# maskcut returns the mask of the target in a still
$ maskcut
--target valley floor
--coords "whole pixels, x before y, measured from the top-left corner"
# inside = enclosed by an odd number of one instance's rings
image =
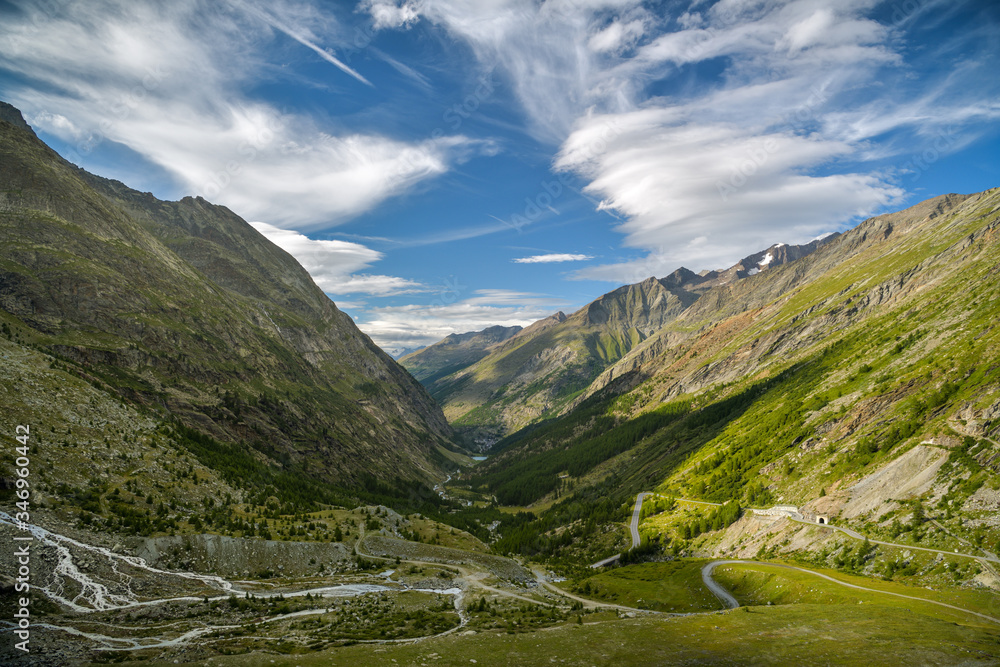
[[[37,566],[33,599],[32,651],[27,657],[10,652],[10,640],[3,645],[4,664],[69,665],[127,661],[131,664],[294,665],[441,665],[860,664],[1000,664],[1000,597],[968,591],[930,592],[896,583],[747,561],[690,559],[629,565],[599,572],[585,580],[586,590],[548,581],[549,575],[497,556],[400,540],[383,535],[360,535],[354,550],[364,569],[343,575],[238,580],[155,567],[138,558],[35,526],[31,529]],[[706,585],[707,574],[741,606],[727,611]],[[12,520],[0,514],[4,540],[10,537]],[[12,637],[10,621],[0,635]]]

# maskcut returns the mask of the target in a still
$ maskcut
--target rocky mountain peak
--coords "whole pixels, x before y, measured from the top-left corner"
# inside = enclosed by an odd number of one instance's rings
[[[746,275],[753,275],[757,273],[795,260],[810,254],[823,245],[837,238],[841,234],[835,233],[814,240],[807,244],[799,245],[788,245],[784,243],[776,243],[766,249],[750,255],[744,258],[730,269],[746,272]]]
[[[4,121],[19,128],[27,131],[33,135],[35,134],[33,130],[23,117],[19,109],[5,102],[0,101],[0,121]]]
[[[704,281],[704,277],[684,267],[681,267],[659,281],[663,286],[669,289],[673,289],[685,287],[698,284]]]

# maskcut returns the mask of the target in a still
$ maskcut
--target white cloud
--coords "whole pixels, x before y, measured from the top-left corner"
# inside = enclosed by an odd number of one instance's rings
[[[571,254],[564,253],[560,254],[548,254],[538,255],[514,259],[513,262],[526,264],[537,263],[549,263],[575,261],[583,261],[593,259],[592,256],[581,254]]]
[[[505,75],[536,136],[561,146],[554,166],[589,179],[587,192],[602,199],[599,208],[621,217],[625,244],[645,257],[578,271],[577,276],[623,281],[671,271],[682,263],[695,268],[716,268],[777,241],[802,242],[901,200],[906,193],[897,183],[906,167],[878,169],[873,163],[927,148],[954,151],[969,143],[997,118],[996,85],[983,87],[988,64],[955,63],[932,83],[925,76],[940,66],[924,63],[920,88],[914,88],[905,58],[932,58],[904,48],[906,20],[883,25],[871,17],[880,0],[846,0],[832,4],[816,0],[692,2],[674,17],[646,12],[640,0],[550,0],[541,4],[522,0],[425,0],[415,5],[422,17],[467,44],[483,65]],[[692,64],[710,62],[717,76],[698,75],[698,85],[682,85],[674,75],[692,76]],[[661,97],[651,95],[650,82],[663,83]],[[949,61],[962,49],[943,44]],[[883,138],[891,133],[906,135],[896,144]]]
[[[852,153],[852,144],[813,135],[805,136],[789,131],[777,132],[725,123],[693,122],[675,109],[653,109],[615,117],[620,133],[608,142],[608,150],[585,159],[579,144],[588,142],[593,125],[603,126],[607,119],[593,117],[568,139],[556,166],[581,172],[591,181],[585,190],[603,198],[600,206],[627,218],[617,229],[624,234],[626,246],[651,251],[646,262],[580,270],[576,276],[628,282],[667,273],[682,264],[694,269],[719,268],[744,255],[777,241],[800,242],[897,200],[904,193],[876,174],[854,173],[811,175],[809,170]]]
[[[79,140],[83,137],[83,133],[77,126],[77,125],[63,115],[41,110],[34,113],[28,112],[23,115],[27,123],[34,128],[38,128],[70,142]]]
[[[592,105],[605,103],[608,99],[625,101],[617,93],[632,86],[628,79],[614,76],[612,70],[597,65],[599,60],[629,51],[645,31],[650,18],[637,0],[550,0],[541,4],[530,0],[423,0],[419,3],[397,0],[379,0],[370,4],[369,12],[378,27],[389,27],[381,12],[411,8],[422,18],[440,27],[470,47],[478,60],[487,71],[497,67],[525,110],[534,136],[555,144],[565,137],[577,117]],[[605,13],[617,13],[621,18],[605,26]]]
[[[617,229],[625,235],[625,245],[647,252],[644,258],[578,270],[574,277],[626,282],[666,273],[683,264],[694,269],[725,267],[737,258],[778,241],[802,242],[902,200],[906,192],[896,184],[892,172],[875,170],[864,163],[894,154],[890,145],[871,143],[880,134],[908,129],[927,131],[954,116],[983,122],[996,117],[994,109],[956,99],[954,80],[922,94],[920,100],[894,99],[889,90],[866,102],[857,99],[857,90],[885,88],[884,82],[874,80],[880,66],[897,64],[901,58],[888,47],[887,29],[860,15],[872,5],[866,2],[843,3],[829,8],[804,0],[781,5],[745,4],[723,1],[713,6],[705,19],[685,19],[690,28],[663,35],[644,46],[631,66],[662,61],[678,65],[729,55],[734,57],[722,85],[668,100],[650,99],[635,111],[590,115],[580,120],[561,148],[556,167],[574,171],[591,181],[585,190],[601,198],[600,209],[616,212],[626,219]],[[956,149],[962,142],[955,136],[948,147]]]
[[[568,309],[565,301],[538,294],[486,289],[476,291],[476,296],[452,303],[443,303],[443,299],[428,305],[412,305],[370,308],[358,324],[381,348],[389,350],[421,347],[435,343],[450,334],[477,331],[493,326],[526,326],[561,309]]]
[[[545,309],[557,306],[565,305],[565,302],[544,294],[503,289],[479,289],[474,292],[477,296],[465,300],[464,304],[478,306],[482,305],[503,306],[516,305],[524,307],[537,307]]]
[[[647,27],[646,21],[639,19],[624,22],[616,20],[590,37],[588,45],[592,51],[604,53],[619,53],[633,47],[644,34]]]
[[[447,172],[452,165],[492,146],[457,135],[411,142],[370,133],[344,132],[334,135],[310,119],[246,97],[241,88],[252,83],[268,65],[259,58],[281,33],[288,35],[355,78],[365,78],[326,52],[313,29],[329,28],[328,21],[308,5],[276,2],[265,12],[248,3],[210,4],[194,0],[166,4],[107,1],[70,3],[49,14],[40,6],[7,15],[0,31],[0,52],[6,68],[34,84],[8,90],[8,99],[47,130],[76,146],[69,159],[82,163],[103,140],[122,143],[173,175],[184,193],[199,194],[231,208],[244,217],[302,229],[326,227],[365,212],[386,199],[407,192],[417,184]],[[127,174],[107,174],[127,179]]]
[[[449,334],[476,331],[492,326],[526,326],[561,309],[575,308],[563,299],[544,294],[504,289],[476,289],[469,298],[460,299],[461,286],[447,284],[430,303],[372,307],[367,303],[337,301],[344,308],[364,309],[358,325],[384,349],[393,350],[426,346],[444,338]],[[428,288],[425,292],[435,291]]]
[[[323,276],[338,276],[364,269],[383,257],[382,253],[360,244],[338,240],[313,240],[296,231],[283,229],[263,222],[251,222],[250,224],[270,241],[290,254],[309,272],[321,287]]]
[[[293,256],[307,271],[319,287],[330,295],[356,294],[360,293],[375,296],[388,296],[428,291],[420,283],[399,277],[358,273],[383,258],[383,254],[360,244],[338,240],[313,240],[296,231],[282,229],[263,222],[249,223],[273,243]]]
[[[385,0],[366,0],[359,5],[359,10],[365,10],[370,14],[373,20],[373,29],[378,30],[388,28],[408,28],[419,19],[419,10],[417,4],[408,0],[401,5]]]
[[[325,291],[333,295],[362,293],[377,296],[391,296],[427,292],[428,288],[420,283],[399,277],[383,275],[358,274],[349,276],[345,280],[334,285]]]

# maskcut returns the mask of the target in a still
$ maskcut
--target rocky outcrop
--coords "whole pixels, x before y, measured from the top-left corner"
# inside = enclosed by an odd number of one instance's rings
[[[241,577],[289,577],[314,575],[321,564],[327,572],[354,557],[352,546],[342,543],[298,542],[235,538],[213,534],[200,534],[169,537],[147,538],[136,542],[132,549],[133,555],[142,558],[155,567],[216,574],[226,578]]]
[[[949,459],[949,451],[920,444],[873,473],[868,475],[846,490],[846,498],[838,514],[846,520],[864,516],[873,521],[878,521],[881,516],[897,506],[889,501],[906,501],[920,496],[930,490],[941,467]]]

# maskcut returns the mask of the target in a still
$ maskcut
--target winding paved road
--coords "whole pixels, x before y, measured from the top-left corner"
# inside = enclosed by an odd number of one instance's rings
[[[631,539],[632,543],[630,549],[636,548],[640,543],[640,537],[638,527],[641,511],[642,504],[646,496],[654,494],[651,492],[641,492],[637,496],[630,525]],[[614,562],[619,560],[622,554],[619,553],[590,565],[591,568],[596,569],[609,565]]]
[[[824,574],[803,568],[782,564],[748,560],[719,560],[708,563],[702,570],[702,577],[704,582],[720,600],[730,608],[737,608],[739,605],[735,598],[711,577],[712,572],[718,565],[743,564],[749,564],[794,570],[812,575],[851,589],[892,596],[936,605],[972,615],[995,623],[1000,624],[1000,619],[973,611],[930,599],[864,587],[844,582]]]
[[[642,504],[645,497],[653,494],[650,492],[641,492],[637,496],[630,526],[632,542],[631,549],[636,548],[640,543],[640,537],[638,527]]]
[[[937,601],[848,584],[823,574],[802,568],[780,564],[748,560],[718,560],[706,564],[701,571],[703,582],[726,607],[731,609],[739,607],[739,603],[728,591],[712,578],[712,573],[718,565],[741,563],[751,563],[801,571],[850,588],[926,602],[970,614],[1000,624],[1000,619]],[[783,513],[789,520],[813,526],[820,525],[843,533],[852,538],[860,540],[869,539],[869,543],[906,549],[910,549],[970,558],[978,561],[989,569],[989,562],[1000,563],[995,555],[982,556],[925,547],[919,547],[873,540],[851,529],[829,524],[817,524],[803,518],[796,512]],[[638,526],[642,503],[645,497],[653,494],[649,492],[641,492],[637,496],[630,527],[633,549],[639,544]],[[620,558],[619,554],[593,564],[592,568],[602,567]],[[677,498],[683,502],[701,502]]]
[[[1000,564],[1000,558],[987,551],[985,556],[976,555],[954,551],[887,542],[866,538],[873,544],[905,549],[909,549],[960,557],[969,558],[978,561],[991,571],[989,563]],[[792,521],[812,526],[820,526],[836,530],[854,539],[865,540],[865,536],[851,529],[827,523],[819,524],[805,519],[797,512],[781,512],[781,515]],[[630,527],[632,542],[631,548],[638,546],[640,540],[638,526],[642,503],[645,497],[654,494],[650,492],[641,492],[637,496]],[[617,554],[593,564],[590,568],[597,568],[605,566],[619,559],[622,554]],[[677,498],[677,502],[685,502],[719,506],[720,504]],[[745,508],[749,510],[756,508]]]
[[[712,573],[717,566],[741,561],[712,561],[703,566],[701,573],[703,582],[711,591],[727,608],[734,609],[740,606],[735,597],[731,595],[728,591],[712,578]]]

